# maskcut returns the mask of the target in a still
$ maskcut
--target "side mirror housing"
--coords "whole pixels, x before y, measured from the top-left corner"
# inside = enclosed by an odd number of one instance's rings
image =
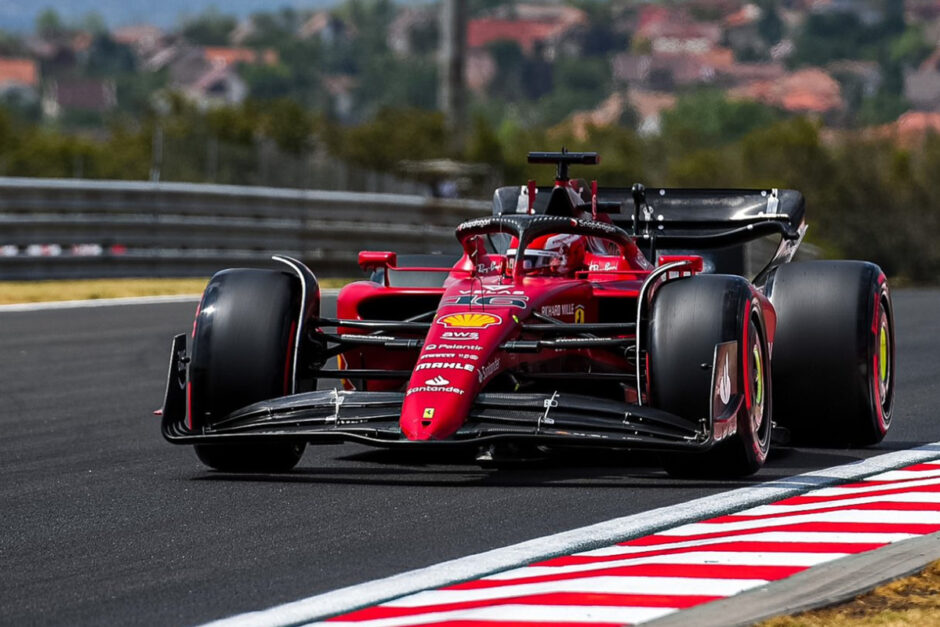
[[[397,265],[397,256],[395,252],[385,251],[361,251],[358,256],[358,265],[365,271],[372,271],[381,268],[393,267]]]
[[[704,268],[704,258],[698,255],[660,255],[658,259],[657,266],[661,266],[669,263],[678,262],[685,262],[688,264],[685,268],[678,271],[677,274],[683,276],[697,274],[703,272]],[[669,272],[671,277],[674,272]]]

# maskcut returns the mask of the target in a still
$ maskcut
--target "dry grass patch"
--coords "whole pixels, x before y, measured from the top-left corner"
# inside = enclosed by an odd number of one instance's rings
[[[114,298],[170,295],[201,294],[209,278],[179,279],[136,279],[101,279],[38,281],[27,282],[11,281],[0,281],[0,304],[9,304],[56,301],[102,299]],[[351,279],[325,279],[320,282],[322,288],[342,287]]]
[[[940,626],[940,560],[918,574],[886,584],[847,603],[787,617],[780,617],[759,623],[760,627],[805,627],[876,626],[880,627],[923,626]]]
[[[165,295],[200,294],[208,281],[205,277],[197,279],[104,279],[37,281],[28,282],[8,281],[0,282],[0,304],[117,298]]]

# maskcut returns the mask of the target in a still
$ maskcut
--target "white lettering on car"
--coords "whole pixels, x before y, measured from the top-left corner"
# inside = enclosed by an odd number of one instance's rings
[[[446,344],[438,344],[436,345],[430,345],[434,347],[434,349],[426,347],[426,350],[436,350],[459,351],[464,351],[479,352],[483,350],[483,346],[479,345],[468,345]]]
[[[482,274],[487,275],[492,273],[497,272],[502,269],[502,263],[497,260],[493,260],[487,265],[478,263],[476,266],[476,270],[478,274]]]
[[[465,391],[459,388],[451,386],[445,387],[416,386],[411,388],[406,392],[406,396],[409,396],[414,393],[425,392],[441,392],[459,395],[464,395]]]
[[[452,359],[457,357],[456,353],[428,353],[422,354],[419,359],[423,360],[428,359]]]
[[[574,303],[565,303],[563,304],[554,304],[542,306],[541,311],[542,315],[557,317],[558,316],[569,316],[574,315],[577,307]]]
[[[474,341],[479,340],[479,332],[461,331],[446,331],[440,335],[442,340],[453,341]]]
[[[469,372],[473,372],[475,369],[475,365],[456,362],[445,362],[437,361],[435,362],[420,363],[415,367],[415,371],[430,369],[444,369],[461,370]]]

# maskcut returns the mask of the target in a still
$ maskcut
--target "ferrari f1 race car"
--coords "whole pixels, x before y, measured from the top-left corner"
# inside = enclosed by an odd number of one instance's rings
[[[805,232],[803,195],[790,189],[738,190],[602,188],[568,176],[570,166],[598,163],[597,153],[530,153],[529,162],[555,164],[555,185],[503,187],[496,190],[492,214],[455,227],[462,254],[454,263],[399,265],[393,252],[361,252],[358,262],[371,278],[345,286],[338,294],[336,318],[322,317],[317,277],[297,259],[275,257],[284,269],[227,269],[212,276],[196,312],[190,347],[185,334],[174,338],[161,429],[171,443],[193,445],[201,462],[221,471],[287,471],[297,464],[307,444],[350,441],[386,447],[472,447],[481,463],[512,451],[578,447],[658,451],[667,471],[678,476],[745,476],[765,463],[774,430],[808,444],[867,445],[881,441],[889,427],[894,397],[894,335],[892,305],[884,274],[875,264],[857,261],[791,262]],[[772,238],[777,250],[751,280],[745,279],[741,251],[755,240]]]

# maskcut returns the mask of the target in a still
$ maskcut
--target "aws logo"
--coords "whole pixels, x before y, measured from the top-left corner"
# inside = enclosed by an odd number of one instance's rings
[[[442,340],[463,342],[464,341],[474,341],[479,340],[479,333],[471,331],[444,331],[441,336]]]
[[[502,319],[498,316],[493,314],[479,313],[458,313],[445,316],[438,319],[438,323],[448,328],[460,328],[481,329],[502,323]]]

